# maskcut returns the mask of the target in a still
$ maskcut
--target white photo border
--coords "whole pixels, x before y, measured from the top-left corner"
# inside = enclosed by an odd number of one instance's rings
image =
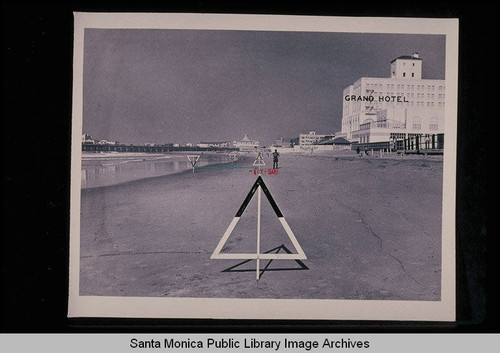
[[[455,283],[455,214],[458,71],[458,19],[425,18],[344,17],[271,15],[132,13],[86,13],[76,12],[74,16],[74,47],[71,180],[69,295],[68,317],[80,317],[220,319],[361,320],[408,321],[455,321],[456,298]],[[79,290],[80,266],[81,143],[83,111],[83,72],[84,28],[242,30],[265,31],[284,31],[366,33],[438,34],[446,36],[446,78],[445,138],[443,172],[442,246],[441,301],[350,300],[324,299],[247,299],[225,298],[168,298],[81,296]]]

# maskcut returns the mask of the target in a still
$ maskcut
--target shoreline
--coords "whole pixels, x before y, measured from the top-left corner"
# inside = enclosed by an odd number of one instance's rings
[[[182,172],[192,169],[191,161],[187,158],[188,154],[183,153],[159,154],[135,153],[116,153],[92,154],[82,159],[81,170],[81,189],[84,190],[118,185],[134,181],[159,177]],[[200,158],[195,167],[196,170],[205,166],[228,163],[231,163],[229,156],[224,154],[212,153],[199,154]]]

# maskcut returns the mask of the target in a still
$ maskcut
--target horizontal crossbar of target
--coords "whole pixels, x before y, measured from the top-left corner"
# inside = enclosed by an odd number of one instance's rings
[[[247,260],[258,259],[291,260],[303,260],[307,259],[305,254],[252,254],[240,253],[227,253],[225,254],[220,254],[212,255],[210,259],[226,259]]]

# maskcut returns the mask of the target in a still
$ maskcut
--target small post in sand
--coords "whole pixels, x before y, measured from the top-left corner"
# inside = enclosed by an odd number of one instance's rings
[[[259,184],[257,192],[258,193],[257,214],[257,251],[256,253],[257,257],[256,262],[257,260],[256,269],[256,280],[259,280],[260,276],[260,242],[261,220],[261,187]]]

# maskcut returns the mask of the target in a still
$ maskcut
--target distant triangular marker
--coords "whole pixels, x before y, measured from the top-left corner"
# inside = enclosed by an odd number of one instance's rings
[[[235,259],[248,260],[257,259],[257,279],[259,279],[259,273],[260,259],[271,259],[278,260],[278,259],[299,260],[308,259],[287,222],[260,175],[253,185],[249,192],[218,244],[210,258],[213,259]],[[280,254],[260,253],[260,218],[261,190],[263,191],[285,231],[291,241],[297,252],[296,254]],[[236,226],[246,208],[257,190],[258,196],[257,235],[257,252],[253,254],[251,253],[221,253],[222,249]]]
[[[201,156],[202,155],[187,155],[187,157],[189,161],[192,166],[193,170],[192,168],[193,174],[194,172],[196,163],[197,163]]]
[[[238,159],[238,154],[236,153],[229,153],[229,156],[232,162],[237,161]]]
[[[261,152],[259,152],[254,162],[253,161],[253,166],[258,166],[260,168],[262,166],[266,166],[266,164],[264,160],[263,159]]]

